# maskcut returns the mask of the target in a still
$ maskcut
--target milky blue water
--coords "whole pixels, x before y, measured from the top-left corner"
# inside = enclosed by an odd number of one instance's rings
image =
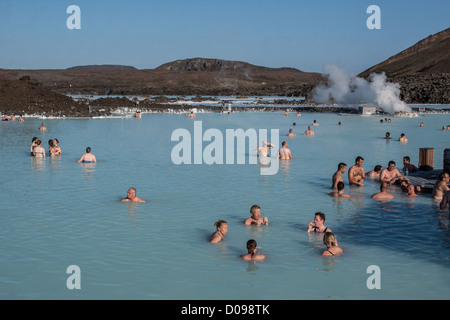
[[[402,157],[408,154],[417,165],[420,148],[434,147],[434,167],[442,168],[443,149],[450,147],[450,131],[441,131],[442,126],[450,123],[449,114],[422,115],[418,118],[391,118],[393,122],[380,124],[381,117],[341,116],[334,114],[303,113],[301,117],[272,113],[197,114],[195,121],[201,121],[203,129],[214,128],[225,134],[227,129],[279,129],[281,140],[287,141],[295,159],[281,163],[277,175],[261,175],[261,165],[248,163],[239,165],[173,164],[171,157],[172,150],[178,142],[171,141],[172,132],[182,127],[193,133],[194,121],[177,114],[144,114],[140,120],[130,117],[91,119],[48,119],[26,118],[24,122],[0,122],[0,161],[2,168],[0,183],[0,249],[0,299],[9,299],[365,299],[448,299],[450,280],[450,239],[448,211],[439,210],[438,203],[427,194],[410,200],[396,187],[389,191],[396,196],[391,202],[378,202],[369,197],[378,190],[378,184],[369,180],[363,188],[349,187],[347,173],[344,178],[349,199],[336,199],[329,196],[332,175],[341,161],[350,167],[359,154],[365,159],[364,167],[367,172],[379,163],[384,167],[393,159],[401,169]],[[344,251],[342,256],[331,258],[320,257],[324,247],[320,236],[306,234],[307,224],[317,210],[326,213],[325,225],[332,229]],[[59,140],[63,153],[61,157],[42,160],[30,158],[29,149],[33,135],[39,137],[47,149],[47,141],[53,137]],[[260,204],[263,215],[269,218],[270,226],[246,227],[243,222],[253,204]],[[238,256],[246,252],[246,241],[255,238],[266,260],[256,263],[241,261]],[[230,229],[224,241],[214,245],[207,242],[217,219],[227,220]],[[81,289],[68,289],[66,282],[71,274],[65,272],[70,265],[79,266]],[[366,269],[373,264],[380,268],[380,289],[368,289],[366,282],[371,275]],[[149,202],[140,204],[119,202],[131,185],[137,189],[137,195]],[[99,161],[95,164],[80,164],[76,162],[88,145]],[[314,138],[301,135],[314,120],[318,122]],[[396,139],[404,132],[410,141],[402,145]],[[298,136],[291,138],[283,137],[291,127]],[[37,129],[43,120],[48,129],[44,134]],[[382,138],[388,130],[394,139],[387,141]],[[247,160],[255,156],[253,150],[246,150]]]

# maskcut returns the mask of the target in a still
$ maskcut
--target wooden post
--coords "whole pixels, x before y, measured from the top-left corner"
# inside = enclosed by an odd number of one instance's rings
[[[420,148],[419,153],[419,159],[420,165],[419,169],[422,170],[428,171],[429,170],[433,170],[434,156],[434,148]]]

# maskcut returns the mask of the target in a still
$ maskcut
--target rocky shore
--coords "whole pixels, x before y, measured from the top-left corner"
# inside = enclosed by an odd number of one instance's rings
[[[90,117],[109,116],[117,112],[126,112],[131,113],[135,111],[148,112],[176,112],[180,113],[189,112],[195,107],[198,111],[211,112],[217,112],[228,111],[220,104],[213,106],[201,103],[203,99],[200,95],[192,99],[197,104],[181,103],[175,103],[176,98],[169,98],[163,95],[152,98],[147,98],[142,100],[112,97],[93,99],[75,99],[71,97],[54,91],[36,81],[25,76],[18,80],[0,80],[0,114],[10,114],[49,117]],[[294,91],[299,88],[292,88],[290,96],[306,96],[307,99],[297,99],[289,100],[281,99],[270,101],[262,101],[256,106],[251,105],[245,106],[233,106],[233,112],[281,112],[285,110],[292,112],[318,112],[356,114],[360,112],[356,108],[336,105],[327,106],[317,105],[308,99],[308,95],[314,87],[305,87],[305,91]],[[432,104],[439,104],[440,100],[433,98],[427,93],[427,89],[440,93],[442,98],[448,97],[448,76],[442,74],[439,81],[432,77],[428,86],[415,90],[417,83],[409,79],[405,79],[405,83],[411,88],[406,91],[411,99],[421,97],[423,101]],[[420,111],[427,113],[442,112],[449,113],[450,109],[428,108],[424,105]],[[118,95],[137,95],[142,92],[126,91],[113,92]],[[238,96],[230,92],[216,92],[218,96]],[[247,93],[251,96],[255,95],[253,91],[240,90],[239,93]],[[285,96],[289,96],[286,91],[277,93]],[[186,95],[191,94],[186,87]],[[446,98],[446,102],[450,105],[450,101]],[[407,93],[403,93],[405,98]],[[416,112],[420,110],[415,108]]]

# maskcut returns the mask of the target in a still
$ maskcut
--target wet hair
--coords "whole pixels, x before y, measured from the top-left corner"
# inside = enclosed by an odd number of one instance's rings
[[[227,222],[223,220],[220,220],[220,219],[214,223],[214,227],[215,225],[218,230],[220,228],[222,224],[227,224]]]
[[[50,139],[48,142],[49,146],[52,147],[53,147],[53,139]]]
[[[37,137],[33,137],[32,140],[32,142],[34,142],[39,139]]]
[[[338,191],[343,190],[344,190],[345,186],[345,185],[343,181],[339,181],[337,184],[337,189]]]
[[[282,146],[286,145],[287,143],[288,142],[284,141],[282,142]]]
[[[381,165],[377,165],[374,167],[374,171],[376,172],[380,172],[382,168],[382,166]]]
[[[321,212],[317,212],[316,211],[315,216],[319,216],[321,219],[321,220],[325,221],[325,214]]]
[[[250,209],[250,213],[255,213],[253,212],[257,209],[261,209],[260,206],[255,204],[256,205],[253,205]]]
[[[441,172],[439,175],[439,180],[442,181],[445,179],[448,174],[447,172]]]
[[[342,163],[342,162],[338,164],[338,170],[339,170],[347,166],[346,163]]]
[[[355,163],[361,160],[365,160],[360,156],[358,156],[357,158],[356,156]]]
[[[404,156],[403,159],[409,162],[410,162],[410,157],[408,156]]]
[[[255,254],[256,249],[257,245],[256,241],[253,239],[251,239],[247,241],[247,246],[248,254],[251,254],[252,259]]]
[[[90,153],[91,152],[91,148],[89,147],[87,147],[86,150],[87,153]]]
[[[42,142],[40,141],[42,140],[37,139],[36,141],[36,145],[40,146]]]
[[[388,184],[384,182],[380,184],[380,191],[384,191],[388,189]]]
[[[324,235],[323,240],[324,244],[328,247],[336,246],[336,239],[333,233],[331,232],[326,232]]]
[[[395,161],[392,160],[388,162],[388,165],[392,165],[390,164],[396,165]]]

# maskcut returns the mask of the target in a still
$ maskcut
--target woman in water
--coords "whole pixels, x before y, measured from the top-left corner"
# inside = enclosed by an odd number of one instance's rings
[[[86,154],[85,152],[77,162],[80,163],[80,162],[87,163],[95,163],[96,161],[96,157],[91,152],[91,148],[89,147],[86,148]]]
[[[248,254],[240,255],[241,259],[248,261],[260,261],[265,259],[265,255],[260,254],[256,254],[257,244],[255,240],[251,239],[249,241],[248,239],[247,246]]]
[[[32,139],[32,143],[30,147],[30,151],[31,155],[34,155],[33,152],[34,147],[36,146],[36,142],[38,139],[37,137],[33,137]]]
[[[217,230],[211,235],[209,243],[217,243],[224,239],[224,237],[228,231],[228,226],[227,222],[222,220],[218,220],[214,225],[216,226]]]
[[[36,141],[36,145],[33,149],[33,156],[37,158],[45,158],[45,150],[42,146],[41,148],[41,140],[37,139]]]
[[[331,229],[327,228],[329,227],[324,226],[325,216],[325,214],[321,212],[316,212],[315,214],[314,223],[311,219],[308,224],[308,231],[306,232],[331,232]]]
[[[54,154],[52,155],[60,155],[62,154],[61,147],[57,144],[59,143],[58,139],[54,138],[53,140]]]
[[[323,241],[327,248],[326,250],[322,252],[322,256],[336,256],[342,254],[343,250],[338,246],[336,239],[333,233],[329,232],[326,232],[324,236],[324,237]]]

